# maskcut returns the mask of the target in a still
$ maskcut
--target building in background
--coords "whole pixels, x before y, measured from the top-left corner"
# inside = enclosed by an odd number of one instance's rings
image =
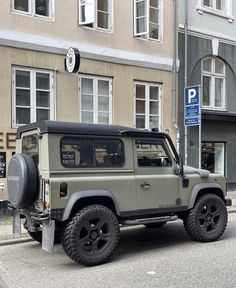
[[[187,86],[197,85],[201,85],[202,105],[202,127],[201,134],[202,138],[201,147],[201,167],[211,171],[223,174],[226,176],[229,188],[234,188],[236,183],[236,145],[236,97],[235,93],[236,89],[236,25],[235,21],[236,11],[236,3],[232,0],[195,0],[191,1],[179,0],[179,26],[178,49],[180,62],[179,81],[179,123],[181,138],[181,151],[184,152],[184,96],[185,77],[187,74]],[[187,128],[188,165],[198,166],[199,161],[198,156],[199,147],[198,140],[199,136],[198,126],[194,126]],[[185,63],[185,49],[187,43],[187,57]],[[189,8],[186,10],[186,3]],[[186,43],[186,34],[188,35]]]
[[[2,165],[0,179],[0,199],[4,201],[7,197],[6,176],[6,166],[15,149],[14,135],[18,126],[43,119],[84,122],[89,123],[120,124],[143,129],[159,128],[160,131],[166,131],[175,139],[176,132],[174,112],[175,106],[174,78],[172,73],[175,54],[174,44],[176,27],[175,18],[175,1],[171,0],[79,0],[67,1],[45,0],[9,0],[1,2],[0,17],[0,149],[0,158]],[[81,54],[81,63],[79,73],[73,74],[65,71],[64,60],[68,47],[78,48]]]

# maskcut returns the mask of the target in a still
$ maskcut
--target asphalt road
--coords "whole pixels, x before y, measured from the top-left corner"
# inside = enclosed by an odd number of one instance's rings
[[[0,287],[23,288],[52,287],[101,288],[105,287],[152,288],[188,287],[215,288],[236,288],[236,213],[231,213],[229,217],[228,227],[221,239],[212,243],[200,243],[192,241],[185,232],[181,222],[169,223],[160,229],[150,230],[142,226],[122,229],[120,246],[110,262],[100,266],[88,268],[80,266],[69,259],[63,252],[61,245],[57,245],[54,254],[49,254],[41,250],[40,245],[34,242],[4,246],[0,247]]]

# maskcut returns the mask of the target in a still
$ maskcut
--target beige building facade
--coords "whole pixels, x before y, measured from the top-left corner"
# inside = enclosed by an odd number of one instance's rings
[[[2,3],[0,11],[0,169],[0,200],[7,200],[6,168],[10,158],[15,151],[15,138],[14,134],[19,126],[42,119],[123,125],[145,129],[157,128],[161,131],[169,133],[176,142],[175,109],[175,74],[173,70],[175,59],[174,46],[176,26],[173,0],[72,0],[68,1],[52,0],[9,0]],[[74,47],[80,50],[81,62],[78,74],[66,72],[64,60],[66,53],[69,47]]]

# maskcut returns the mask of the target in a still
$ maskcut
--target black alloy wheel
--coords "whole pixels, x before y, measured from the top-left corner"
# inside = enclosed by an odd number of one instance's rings
[[[225,229],[227,224],[228,218],[227,210],[224,202],[219,196],[212,194],[207,194],[200,197],[195,204],[184,221],[184,225],[187,232],[192,238],[198,241],[205,242],[209,242],[217,240],[221,236]]]
[[[73,260],[81,264],[88,266],[98,265],[103,263],[109,259],[113,253],[119,242],[120,231],[118,219],[111,210],[106,207],[99,205],[92,205],[84,208],[79,211],[66,226],[62,238],[63,247],[67,255]]]

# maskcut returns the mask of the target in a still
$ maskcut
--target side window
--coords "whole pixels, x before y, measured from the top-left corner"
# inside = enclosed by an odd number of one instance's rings
[[[22,138],[22,152],[23,154],[27,154],[31,156],[32,157],[34,161],[36,166],[39,164],[39,148],[38,139],[38,135],[35,134],[35,135],[26,136]]]
[[[61,162],[63,166],[68,168],[89,167],[123,166],[124,160],[124,146],[122,141],[118,139],[103,139],[81,138],[63,138],[61,141]]]
[[[135,145],[136,143],[136,150],[138,167],[171,167],[172,165],[171,160],[167,153],[166,149],[163,142],[162,141],[152,140],[136,140]]]

